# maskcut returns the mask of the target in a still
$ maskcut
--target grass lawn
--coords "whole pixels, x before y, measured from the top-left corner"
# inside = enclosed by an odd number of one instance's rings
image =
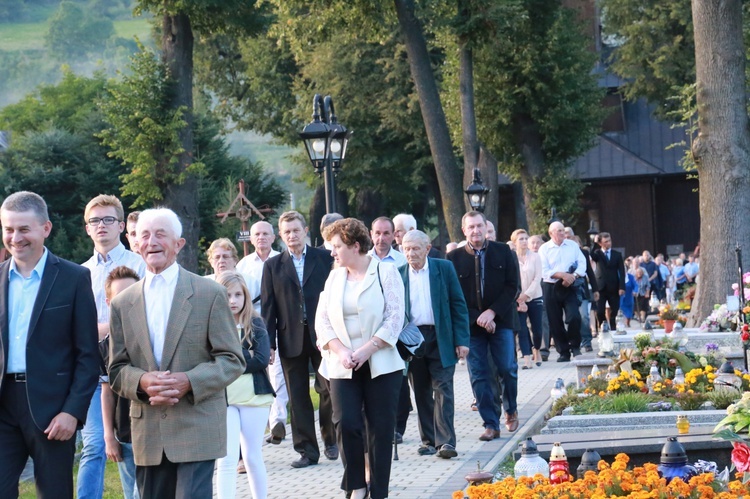
[[[44,36],[48,27],[48,21],[43,22],[14,24],[0,24],[0,50],[9,52],[23,50],[40,50],[44,48]],[[131,40],[136,34],[144,44],[151,36],[151,28],[148,18],[142,18],[114,21],[116,35]]]
[[[105,471],[105,485],[103,499],[121,499],[123,495],[117,464],[108,460]],[[20,485],[20,490],[19,499],[36,499],[36,494],[35,484],[29,482],[25,482]],[[73,471],[74,481],[77,476],[78,468],[77,464]]]

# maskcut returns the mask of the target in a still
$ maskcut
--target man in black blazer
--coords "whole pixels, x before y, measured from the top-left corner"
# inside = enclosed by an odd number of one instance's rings
[[[318,463],[320,453],[315,432],[314,410],[309,393],[309,367],[311,363],[316,375],[315,388],[320,396],[319,421],[326,457],[332,461],[339,457],[332,417],[332,407],[326,381],[318,372],[322,357],[316,346],[315,316],[319,298],[334,261],[328,250],[310,247],[305,242],[308,230],[304,217],[296,211],[282,213],[279,219],[279,233],[288,250],[265,261],[261,289],[261,303],[262,315],[267,327],[271,344],[271,363],[276,362],[274,353],[278,350],[291,402],[293,446],[302,457],[292,462],[292,467],[301,468]]]
[[[450,252],[446,257],[455,267],[467,305],[469,315],[470,335],[468,362],[469,372],[479,411],[484,423],[485,431],[479,438],[484,441],[493,440],[500,437],[499,422],[499,408],[496,404],[491,385],[491,373],[488,362],[488,351],[503,381],[504,397],[508,403],[505,425],[510,432],[518,428],[517,401],[517,361],[514,330],[517,321],[516,298],[519,292],[520,277],[516,258],[507,244],[486,240],[487,225],[485,216],[481,212],[471,211],[462,217],[462,229],[467,240],[467,244]]]
[[[29,192],[18,192],[6,198],[0,209],[4,245],[13,258],[0,264],[0,417],[0,498],[14,498],[18,496],[18,481],[28,457],[33,457],[37,495],[41,497],[73,498],[73,480],[72,476],[76,429],[83,425],[98,378],[99,363],[97,339],[97,317],[89,270],[55,256],[43,246],[51,230],[46,203],[39,195]]]
[[[597,318],[599,324],[603,324],[606,318],[606,303],[609,303],[610,311],[610,317],[609,322],[612,329],[616,329],[616,318],[620,304],[620,296],[624,295],[626,281],[623,257],[619,252],[611,249],[612,243],[610,234],[602,231],[595,239],[591,255],[592,260],[596,263],[595,274],[599,289],[599,299],[597,303]]]

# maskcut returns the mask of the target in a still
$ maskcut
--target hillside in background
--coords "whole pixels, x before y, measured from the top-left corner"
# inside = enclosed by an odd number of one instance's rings
[[[0,108],[17,102],[41,84],[56,84],[62,79],[62,66],[70,67],[74,73],[89,76],[99,70],[109,77],[117,77],[118,72],[126,70],[130,56],[137,51],[136,38],[146,46],[153,46],[152,23],[150,16],[132,17],[133,4],[132,0],[0,0]],[[306,214],[313,192],[303,184],[295,182],[300,167],[290,157],[300,151],[273,143],[270,137],[244,132],[232,132],[228,137],[232,154],[247,157],[254,162],[262,163],[265,171],[272,173],[295,201],[295,208]]]

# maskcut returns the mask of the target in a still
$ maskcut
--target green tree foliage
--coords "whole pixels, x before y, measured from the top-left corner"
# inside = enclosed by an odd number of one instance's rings
[[[131,73],[123,77],[122,82],[109,88],[110,97],[101,101],[101,107],[109,126],[100,133],[103,143],[111,149],[110,155],[128,165],[130,171],[123,175],[123,195],[135,196],[134,207],[144,206],[163,199],[167,185],[183,183],[187,175],[204,173],[203,164],[195,161],[185,171],[179,168],[179,156],[183,151],[179,133],[187,124],[184,118],[185,107],[174,109],[169,104],[173,86],[168,76],[166,66],[158,60],[153,52],[141,46],[141,51],[132,58]]]
[[[26,14],[26,8],[24,0],[0,0],[0,23],[15,22],[23,20]]]
[[[78,5],[69,1],[63,1],[55,14],[50,20],[48,31],[45,35],[45,45],[51,55],[60,59],[81,59],[91,53],[100,52],[102,48],[102,41],[110,38],[115,34],[114,25],[110,19],[94,16],[86,12]]]
[[[545,232],[544,226],[551,206],[555,206],[571,224],[579,210],[578,198],[583,186],[569,175],[569,164],[589,148],[599,129],[603,114],[599,104],[604,93],[597,87],[596,77],[591,73],[597,57],[589,50],[591,41],[585,37],[573,11],[562,7],[558,3],[541,0],[518,0],[503,2],[474,1],[471,17],[458,20],[455,31],[470,34],[474,58],[477,126],[479,138],[500,161],[500,171],[513,179],[522,180],[528,218],[535,232]],[[446,81],[453,82],[452,93],[457,92],[457,59],[450,56]],[[449,101],[454,122],[458,122],[458,102],[454,99]]]
[[[615,72],[627,80],[623,92],[628,99],[644,97],[651,103],[657,104],[657,113],[663,117],[675,108],[675,102],[670,98],[676,94],[680,88],[695,81],[695,52],[690,0],[670,0],[657,2],[642,0],[601,0],[604,34],[610,37],[608,42],[616,47],[612,57],[612,66]]]
[[[121,183],[118,177],[127,171],[120,163],[109,158],[105,147],[93,135],[105,125],[95,103],[97,97],[104,94],[106,80],[101,73],[88,78],[65,71],[61,83],[57,85],[44,85],[17,104],[5,107],[0,114],[0,128],[12,130],[14,139],[11,150],[0,156],[0,195],[4,197],[18,190],[31,190],[43,196],[48,204],[54,229],[47,245],[54,253],[80,263],[91,255],[91,243],[83,227],[83,210],[89,199],[101,193],[119,194]]]
[[[338,187],[346,192],[353,210],[349,214],[366,218],[386,206],[389,213],[414,210],[420,216],[419,207],[427,204],[425,184],[431,180],[426,168],[431,168],[430,154],[403,47],[399,42],[395,17],[376,3],[360,2],[353,4],[296,1],[275,3],[275,16],[262,35],[238,39],[221,36],[213,37],[199,48],[196,67],[199,81],[218,93],[217,110],[242,128],[270,134],[281,142],[294,147],[301,147],[298,133],[310,119],[312,95],[316,93],[333,96],[339,121],[354,131],[342,173],[338,176]],[[312,186],[321,182],[314,177],[307,159],[301,154],[298,158],[305,177]],[[383,203],[379,206],[368,205],[363,192],[374,193]]]

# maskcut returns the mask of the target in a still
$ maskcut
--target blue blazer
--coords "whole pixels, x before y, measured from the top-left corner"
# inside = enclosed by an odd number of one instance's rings
[[[26,351],[27,391],[31,415],[36,426],[43,431],[57,414],[65,412],[77,418],[80,426],[84,423],[92,395],[98,384],[100,357],[98,347],[97,316],[89,269],[60,258],[49,252],[30,320]],[[9,328],[8,295],[10,259],[0,264],[0,373],[4,376],[7,368]],[[4,386],[0,377],[0,392]]]
[[[467,305],[453,264],[446,260],[427,257],[430,286],[430,294],[441,361],[443,367],[449,367],[457,363],[455,348],[459,346],[469,346],[469,319]],[[408,272],[409,268],[408,264],[399,268],[405,287],[407,314],[410,308],[410,296]]]

